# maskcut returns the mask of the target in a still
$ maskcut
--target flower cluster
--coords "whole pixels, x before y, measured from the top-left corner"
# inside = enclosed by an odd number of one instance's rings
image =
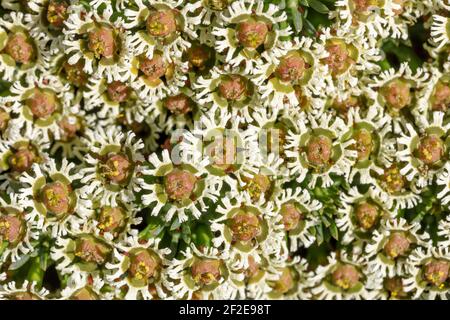
[[[310,0],[309,5],[317,11],[307,15],[299,1],[297,8],[313,33],[301,32],[291,6],[285,10],[285,1],[241,0],[1,0],[0,14],[0,299],[447,299],[450,295],[450,6],[449,0]]]

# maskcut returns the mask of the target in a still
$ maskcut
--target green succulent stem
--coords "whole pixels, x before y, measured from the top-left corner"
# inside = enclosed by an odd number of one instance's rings
[[[32,259],[28,272],[27,277],[27,279],[31,282],[36,282],[36,287],[41,287],[42,285],[43,280],[45,272],[46,271],[42,269],[41,264],[41,256],[37,256]]]

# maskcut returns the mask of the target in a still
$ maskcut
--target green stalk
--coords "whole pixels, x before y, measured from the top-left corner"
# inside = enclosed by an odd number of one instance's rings
[[[387,70],[391,68],[391,66],[388,60],[386,58],[384,59],[379,62],[378,63],[382,70]]]
[[[34,258],[31,262],[30,269],[29,267],[27,278],[30,282],[35,282],[38,287],[42,286],[43,279],[45,271],[41,267],[41,258],[42,257],[38,256]]]

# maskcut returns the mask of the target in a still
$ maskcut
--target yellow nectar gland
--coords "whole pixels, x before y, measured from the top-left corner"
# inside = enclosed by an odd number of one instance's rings
[[[100,223],[98,226],[98,228],[102,230],[108,228],[112,225],[113,221],[113,217],[112,216],[108,216],[107,218],[106,216],[106,221],[104,223]]]
[[[350,288],[350,281],[345,279],[338,279],[337,281],[336,279],[336,284],[343,289],[345,289],[345,290]]]
[[[110,177],[116,177],[120,174],[119,169],[119,162],[116,160],[115,160],[111,162],[112,166],[107,166],[109,165],[104,166],[108,169],[103,173],[107,176]]]
[[[209,272],[207,273],[202,273],[198,274],[194,277],[194,281],[198,283],[199,282],[210,283],[216,280],[216,278],[213,273]]]
[[[58,205],[62,198],[63,197],[58,195],[51,189],[47,189],[45,192],[46,198],[48,202],[49,205],[53,207]]]
[[[141,280],[149,273],[150,269],[145,263],[141,261],[138,265],[136,274],[134,276],[136,279]]]
[[[148,24],[148,28],[151,33],[154,34],[163,34],[167,33],[168,29],[168,27],[164,24],[158,21],[152,21],[152,22]]]
[[[9,229],[10,227],[10,223],[7,221],[0,221],[0,228]]]
[[[441,271],[437,271],[439,272],[436,272],[426,275],[427,280],[436,285],[437,285],[441,282],[441,278],[446,275],[445,274],[445,273]],[[441,290],[444,286],[444,284],[442,283],[438,286]]]

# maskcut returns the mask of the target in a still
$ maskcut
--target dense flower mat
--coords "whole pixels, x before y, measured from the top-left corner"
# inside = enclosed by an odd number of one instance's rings
[[[450,0],[115,0],[1,0],[0,40],[0,299],[444,299],[449,296],[450,240],[450,111]]]

